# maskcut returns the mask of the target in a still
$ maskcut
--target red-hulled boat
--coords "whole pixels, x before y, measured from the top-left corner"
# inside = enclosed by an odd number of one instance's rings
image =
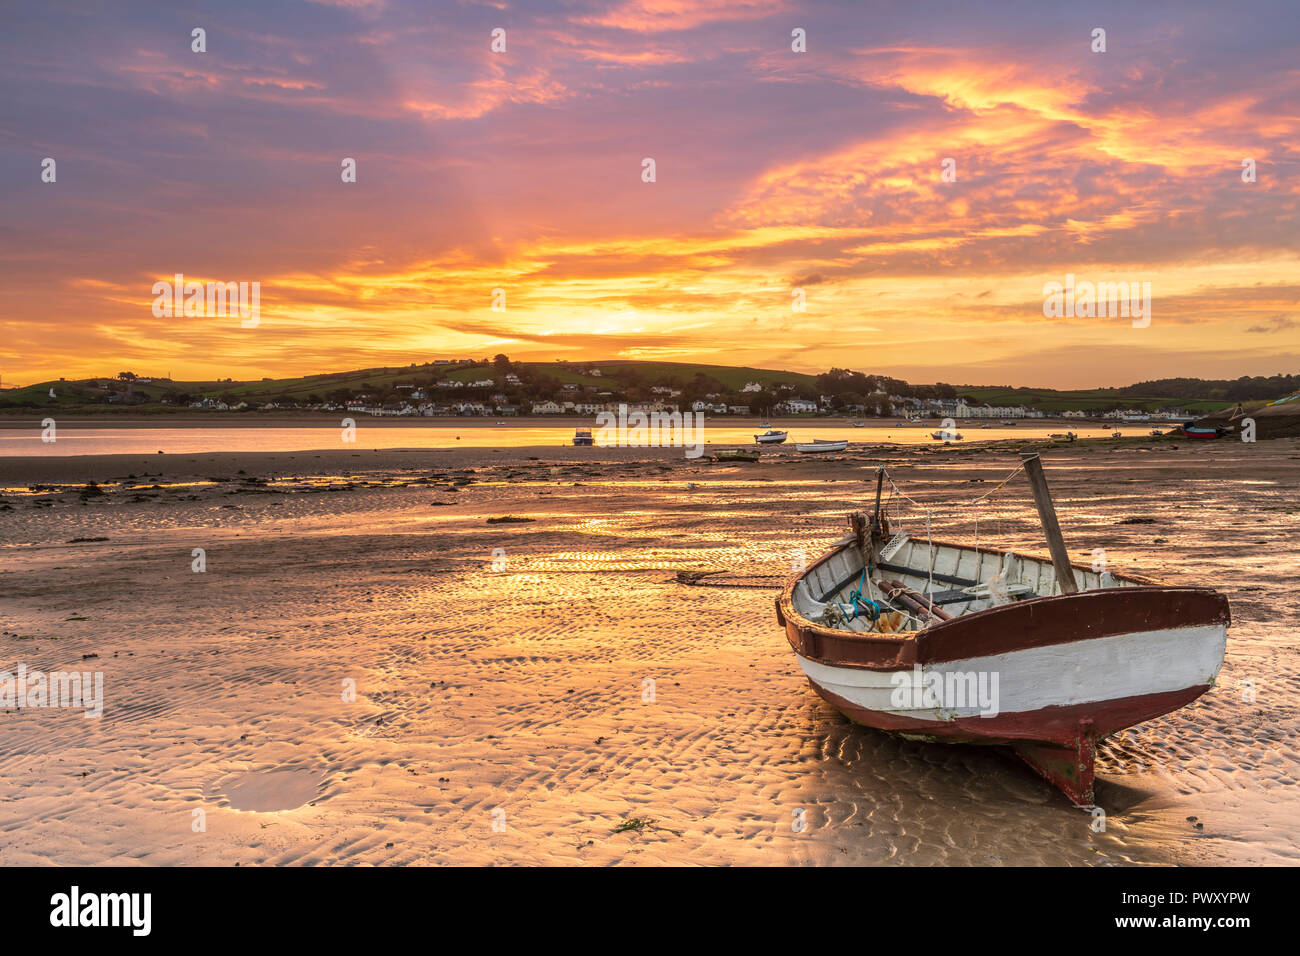
[[[1053,554],[1051,559],[1021,556],[1005,551],[889,534],[888,519],[878,504],[875,516],[850,515],[853,532],[793,581],[777,599],[777,616],[813,689],[848,718],[867,726],[924,740],[1009,746],[1079,806],[1094,802],[1094,755],[1098,740],[1192,702],[1213,685],[1224,658],[1230,616],[1227,598],[1210,588],[1173,586],[1069,564],[1035,455],[1030,475]]]

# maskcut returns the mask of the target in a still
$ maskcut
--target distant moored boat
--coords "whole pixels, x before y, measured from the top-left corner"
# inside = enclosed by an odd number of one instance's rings
[[[837,452],[847,450],[847,440],[834,440],[816,439],[810,443],[797,443],[795,447],[801,453],[816,453]]]

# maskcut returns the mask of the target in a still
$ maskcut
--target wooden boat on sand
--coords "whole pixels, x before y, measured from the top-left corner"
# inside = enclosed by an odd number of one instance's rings
[[[722,462],[757,462],[760,457],[759,453],[755,450],[743,449],[723,449],[713,455],[714,460]]]
[[[1051,550],[1050,559],[955,543],[890,534],[889,516],[881,511],[878,477],[875,514],[850,514],[851,533],[802,573],[776,599],[777,617],[813,690],[852,721],[910,738],[955,743],[1009,746],[1079,806],[1094,803],[1094,757],[1099,740],[1193,702],[1213,685],[1224,658],[1230,614],[1226,597],[1211,588],[1174,586],[1070,564],[1037,455],[1023,459]]]

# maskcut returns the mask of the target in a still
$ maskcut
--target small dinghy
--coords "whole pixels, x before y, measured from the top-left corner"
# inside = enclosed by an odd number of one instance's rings
[[[891,533],[889,515],[879,505],[883,467],[878,476],[875,514],[850,514],[851,533],[798,576],[776,600],[777,617],[813,690],[848,718],[866,726],[926,741],[1008,746],[1080,807],[1094,804],[1094,757],[1099,740],[1193,702],[1213,685],[1224,659],[1230,615],[1227,599],[1212,588],[1163,585],[1140,577],[1096,571],[1069,562],[1037,454],[1023,459],[1051,552],[1051,559]]]
[[[797,443],[795,446],[798,452],[807,454],[814,453],[841,452],[847,449],[847,440],[834,440],[816,439],[810,443]]]
[[[939,430],[931,433],[932,439],[945,442],[952,441],[959,441],[963,440],[963,436],[959,432]]]
[[[1186,437],[1190,439],[1216,439],[1221,438],[1224,434],[1224,429],[1218,426],[1210,426],[1212,427],[1189,425],[1183,425],[1180,432]]]
[[[762,444],[780,444],[786,441],[788,433],[785,431],[771,429],[762,434],[754,436],[755,442]]]

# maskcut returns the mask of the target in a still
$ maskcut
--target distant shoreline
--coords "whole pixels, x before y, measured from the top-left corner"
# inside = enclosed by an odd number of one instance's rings
[[[41,412],[37,417],[0,413],[0,429],[39,428],[44,418],[54,418],[60,427],[92,428],[251,427],[338,427],[342,418],[350,417],[367,427],[503,427],[516,426],[539,427],[592,427],[596,417],[573,415],[489,417],[431,416],[374,416],[351,413],[309,413],[296,415],[229,412],[160,414],[143,417],[119,417],[115,414],[88,416],[62,416],[55,412]],[[937,428],[943,420],[937,417],[900,425],[901,417],[877,418],[858,418],[838,416],[782,417],[764,419],[752,416],[706,416],[705,425],[760,429],[767,427],[784,430],[812,425],[853,427],[849,422],[862,421],[865,428]],[[1059,425],[1066,427],[1111,425],[1100,419],[1068,419],[1046,417],[1015,420],[1028,426]],[[958,429],[978,429],[985,422],[999,428],[1001,419],[965,418],[956,420]],[[1173,424],[1153,421],[1113,424],[1120,426]]]

